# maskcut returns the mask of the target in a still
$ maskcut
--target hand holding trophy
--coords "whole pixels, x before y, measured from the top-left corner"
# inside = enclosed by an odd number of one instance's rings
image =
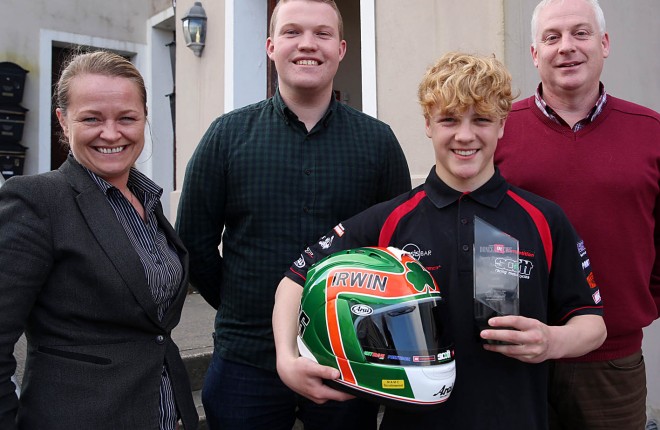
[[[518,240],[475,216],[474,223],[474,319],[478,333],[485,329],[494,328],[488,325],[489,318],[508,315],[519,315],[519,251]],[[496,344],[505,344],[504,342],[491,340],[484,340],[484,342]]]

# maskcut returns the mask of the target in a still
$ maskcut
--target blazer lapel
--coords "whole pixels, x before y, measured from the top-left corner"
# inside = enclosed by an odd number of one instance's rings
[[[144,274],[144,270],[139,258],[105,196],[93,182],[86,171],[70,156],[68,160],[60,168],[72,187],[79,193],[76,199],[81,212],[89,228],[115,268],[139,304],[143,307],[150,318],[155,324],[162,325],[158,318],[156,303],[152,296]]]

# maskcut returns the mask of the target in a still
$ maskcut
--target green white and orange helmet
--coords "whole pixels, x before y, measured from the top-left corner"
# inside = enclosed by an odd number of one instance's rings
[[[440,404],[448,399],[455,382],[455,364],[453,347],[445,301],[431,275],[410,254],[395,248],[359,248],[335,253],[318,262],[309,271],[302,295],[299,322],[298,344],[301,355],[326,366],[337,368],[341,374],[340,378],[327,383],[338,389],[396,407],[426,407]]]

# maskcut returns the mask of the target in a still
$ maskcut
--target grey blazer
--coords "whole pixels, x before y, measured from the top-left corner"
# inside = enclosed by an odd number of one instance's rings
[[[156,213],[160,226],[179,252],[185,273],[178,293],[161,322],[138,256],[107,200],[82,167],[71,156],[58,170],[38,175],[11,178],[0,189],[0,429],[109,429],[159,429],[159,390],[163,365],[167,366],[180,415],[187,430],[196,430],[198,419],[187,374],[178,349],[170,335],[179,320],[187,289],[188,253],[158,206]],[[28,341],[27,359],[20,400],[16,398],[10,379],[15,369],[13,347],[24,330]]]

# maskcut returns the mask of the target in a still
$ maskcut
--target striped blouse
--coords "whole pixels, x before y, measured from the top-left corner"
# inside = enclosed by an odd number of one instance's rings
[[[86,169],[94,181],[106,196],[118,219],[139,257],[143,266],[146,278],[158,310],[158,317],[161,321],[176,294],[182,279],[183,273],[181,262],[174,247],[168,243],[165,234],[158,224],[155,213],[162,191],[154,182],[133,167],[129,173],[128,187],[144,206],[145,220],[141,218],[130,202],[124,197],[121,191],[88,169]],[[170,379],[165,366],[163,366],[161,377],[160,394],[160,430],[175,430],[178,419],[177,411]]]

